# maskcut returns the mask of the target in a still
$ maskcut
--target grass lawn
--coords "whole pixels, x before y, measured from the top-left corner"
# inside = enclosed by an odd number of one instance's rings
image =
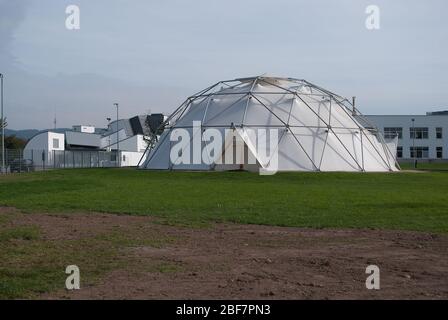
[[[176,223],[198,226],[214,221],[305,227],[368,228],[402,229],[435,232],[448,232],[448,171],[413,173],[370,173],[366,174],[352,173],[281,173],[271,176],[260,176],[254,173],[239,172],[155,172],[131,169],[68,169],[0,177],[0,205],[16,207],[24,212],[103,212],[158,216],[168,223]]]
[[[244,172],[155,172],[130,169],[72,169],[0,176],[0,206],[12,206],[24,213],[0,214],[0,299],[21,298],[36,298],[41,294],[65,288],[65,266],[75,263],[82,269],[82,286],[92,285],[111,271],[121,267],[139,273],[143,267],[155,273],[177,272],[178,266],[155,260],[143,265],[139,259],[124,255],[130,248],[142,246],[158,247],[170,242],[183,240],[168,238],[162,234],[156,234],[152,225],[114,225],[112,229],[74,239],[67,237],[61,239],[48,237],[38,223],[16,224],[29,214],[47,212],[74,216],[79,213],[100,212],[157,216],[157,222],[202,227],[213,221],[322,228],[376,228],[414,230],[443,233],[448,232],[448,170],[438,167],[436,171],[385,173],[280,173],[273,176],[261,176],[257,174]],[[95,215],[89,214],[90,222]]]
[[[417,164],[417,170],[428,171],[448,171],[448,163],[446,162],[424,162],[418,161]],[[400,163],[401,168],[404,170],[415,170],[414,165],[414,163],[408,162],[404,163]]]

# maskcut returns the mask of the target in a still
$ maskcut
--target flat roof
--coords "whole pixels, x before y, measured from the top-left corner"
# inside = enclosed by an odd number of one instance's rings
[[[441,110],[439,111],[429,111],[425,113],[427,114],[400,114],[402,115],[396,114],[362,114],[365,116],[410,116],[414,117],[431,116],[441,116],[448,115],[448,110]]]
[[[372,116],[376,116],[391,117],[389,116],[396,117],[420,117],[437,116],[448,116],[448,114],[431,114],[417,115],[401,114],[403,115],[393,114],[363,114],[363,116],[368,117]]]

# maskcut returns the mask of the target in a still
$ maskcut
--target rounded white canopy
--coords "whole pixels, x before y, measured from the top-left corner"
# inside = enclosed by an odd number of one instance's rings
[[[141,168],[149,169],[182,170],[228,170],[241,169],[252,170],[270,165],[268,161],[261,160],[260,150],[256,148],[257,142],[251,130],[270,130],[274,129],[278,131],[275,150],[278,157],[276,165],[278,171],[398,171],[395,157],[396,143],[386,143],[381,135],[373,125],[369,124],[347,99],[304,80],[276,77],[258,76],[225,81],[221,81],[188,98],[164,123],[165,129],[160,138],[147,152],[147,156]],[[213,159],[199,163],[173,163],[170,154],[173,143],[171,136],[175,129],[186,129],[191,135],[191,140],[182,142],[187,147],[194,138],[194,123],[201,125],[200,135],[209,128],[216,129],[224,136],[228,135],[226,131],[233,130],[243,143],[244,152],[256,159],[253,166],[246,160],[236,165],[223,163],[223,154],[230,148],[235,149],[233,142],[230,146],[223,141],[221,151],[214,154]],[[202,141],[201,146],[206,148],[206,141]]]

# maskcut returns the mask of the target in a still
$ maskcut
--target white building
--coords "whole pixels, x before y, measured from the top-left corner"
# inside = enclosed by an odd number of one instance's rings
[[[62,133],[54,132],[50,130],[41,132],[36,135],[29,140],[24,149],[23,157],[32,161],[35,166],[73,167],[78,166],[84,166],[93,163],[98,164],[100,161],[100,152],[105,151],[120,151],[120,155],[119,162],[122,167],[131,166],[137,166],[140,160],[144,156],[147,145],[148,136],[152,130],[148,129],[146,123],[150,117],[152,122],[154,122],[152,118],[160,118],[159,114],[148,116],[138,116],[128,119],[122,119],[110,123],[107,129],[97,129],[93,126],[89,125],[74,125],[72,130],[68,130]],[[104,166],[116,166],[117,162],[114,155],[107,160],[101,160]]]
[[[75,125],[71,128],[73,128],[73,131],[78,132],[91,133],[95,133],[95,126],[89,125]]]
[[[55,152],[64,151],[65,149],[65,135],[61,133],[46,131],[38,134],[29,140],[24,149],[23,154],[24,159],[32,160],[34,165],[39,166],[44,166],[49,163],[48,160]]]
[[[425,115],[366,115],[364,116],[380,129],[383,133],[385,138],[388,139],[398,135],[398,139],[397,156],[398,160],[424,159],[431,160],[448,160],[448,111],[442,111],[440,112],[429,112]]]

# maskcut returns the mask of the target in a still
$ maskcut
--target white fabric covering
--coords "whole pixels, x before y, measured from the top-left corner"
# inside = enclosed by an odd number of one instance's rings
[[[220,82],[196,95],[189,97],[167,120],[165,129],[158,142],[152,150],[148,150],[148,156],[140,168],[166,170],[233,170],[237,169],[254,170],[269,165],[262,161],[253,136],[247,133],[252,129],[278,129],[278,171],[398,171],[395,157],[396,141],[386,142],[373,126],[366,129],[352,114],[353,106],[344,98],[303,80],[260,76]],[[225,129],[232,129],[236,138],[242,143],[238,146],[222,142],[222,154],[215,155],[211,164],[173,164],[170,159],[170,150],[175,141],[170,141],[170,134],[177,128],[185,128],[192,136],[193,130],[193,121],[202,121],[202,132],[206,129],[213,128],[219,130],[225,138]],[[255,159],[253,164],[245,158],[242,164],[222,164],[222,155],[231,148],[238,149],[249,158]],[[206,147],[206,142],[201,142],[202,149]],[[186,146],[190,141],[182,141]],[[360,117],[358,110],[355,117]]]

